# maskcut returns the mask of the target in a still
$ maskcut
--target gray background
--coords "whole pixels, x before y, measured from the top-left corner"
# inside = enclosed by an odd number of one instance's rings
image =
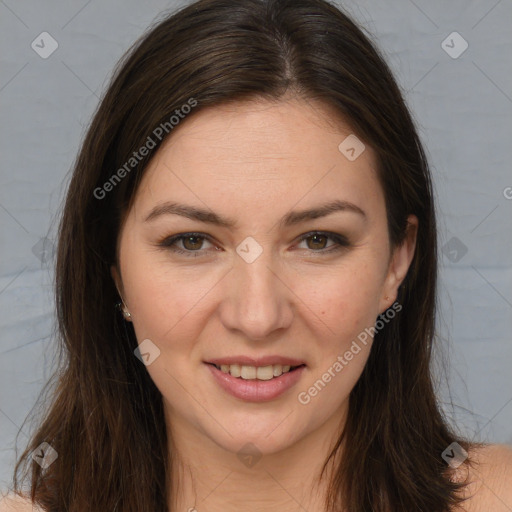
[[[454,407],[447,410],[464,433],[473,439],[512,444],[512,229],[512,139],[512,57],[512,0],[432,1],[423,0],[363,1],[341,3],[373,35],[395,72],[413,112],[430,157],[438,202],[441,260],[439,336],[449,357],[446,382],[440,379],[442,398],[448,402],[450,389]],[[55,236],[56,220],[79,144],[115,62],[161,12],[189,2],[156,1],[26,1],[0,0],[1,73],[0,78],[1,140],[0,239],[0,489],[9,487],[14,458],[14,438],[51,372],[54,359],[52,285],[52,240]],[[58,49],[44,60],[30,47],[33,40],[41,46],[39,34],[46,31],[58,42]],[[463,48],[457,36],[446,37],[456,30],[469,46],[458,58],[450,57]],[[17,447],[22,450],[31,426],[25,423]]]

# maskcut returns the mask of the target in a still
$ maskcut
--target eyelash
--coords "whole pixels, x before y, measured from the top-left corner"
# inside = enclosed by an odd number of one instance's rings
[[[185,255],[187,257],[199,257],[204,254],[204,250],[199,249],[195,251],[181,249],[176,247],[174,243],[189,237],[195,237],[206,240],[213,243],[208,236],[202,233],[191,232],[171,236],[164,239],[157,244],[159,246],[170,250],[176,253]],[[328,249],[312,250],[310,251],[314,253],[328,254],[342,250],[350,246],[349,241],[344,237],[335,233],[319,231],[312,231],[301,236],[299,243],[316,235],[324,236],[333,241],[337,244]]]

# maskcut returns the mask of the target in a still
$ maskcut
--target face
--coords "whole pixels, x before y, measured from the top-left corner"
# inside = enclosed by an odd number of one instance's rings
[[[406,274],[414,252],[416,219],[411,215],[408,241],[392,251],[389,242],[383,191],[377,179],[375,155],[368,145],[360,155],[341,144],[352,133],[348,125],[330,120],[323,106],[292,99],[275,103],[261,101],[208,108],[183,121],[156,154],[145,173],[118,237],[118,266],[111,271],[131,318],[139,344],[148,362],[146,368],[162,395],[170,427],[194,434],[234,453],[249,441],[268,454],[287,449],[345,414],[350,392],[362,372],[371,347],[371,332],[378,315],[394,304],[398,287]],[[297,368],[279,375],[288,366]]]

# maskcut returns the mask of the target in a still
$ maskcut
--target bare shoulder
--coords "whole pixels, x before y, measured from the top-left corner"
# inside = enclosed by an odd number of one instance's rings
[[[461,511],[472,512],[512,512],[512,447],[507,445],[484,445],[470,450],[469,457],[475,464],[471,467],[458,474],[457,479],[464,479],[467,475],[469,484],[466,488],[464,494],[466,500],[462,505]]]
[[[29,498],[20,496],[16,494],[11,493],[6,495],[0,495],[0,512],[45,512],[41,508],[33,504],[33,503]]]

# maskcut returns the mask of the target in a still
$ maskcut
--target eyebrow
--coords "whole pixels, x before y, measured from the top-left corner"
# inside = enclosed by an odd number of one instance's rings
[[[226,228],[233,228],[236,224],[236,220],[225,217],[211,211],[194,206],[187,205],[174,202],[165,202],[154,207],[145,218],[143,222],[149,222],[163,215],[177,215],[202,222]],[[358,206],[350,202],[342,200],[335,200],[306,210],[294,211],[287,213],[279,222],[280,226],[289,227],[306,221],[324,217],[336,212],[351,212],[360,215],[366,220],[368,215]]]

